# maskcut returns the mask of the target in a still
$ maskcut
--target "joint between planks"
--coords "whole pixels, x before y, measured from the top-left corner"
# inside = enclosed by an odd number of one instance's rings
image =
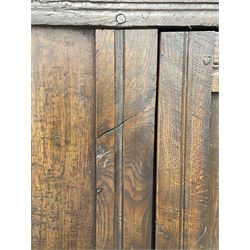
[[[184,35],[184,39],[183,44],[184,44],[183,63],[183,73],[182,94],[182,99],[181,128],[181,161],[180,182],[181,185],[180,188],[180,231],[179,235],[180,239],[179,244],[180,242],[180,249],[184,249],[184,243],[185,221],[185,184],[186,186],[185,180],[186,158],[186,135],[187,113],[187,109],[188,103],[187,105],[188,85],[188,70],[189,48],[189,33],[185,31]]]

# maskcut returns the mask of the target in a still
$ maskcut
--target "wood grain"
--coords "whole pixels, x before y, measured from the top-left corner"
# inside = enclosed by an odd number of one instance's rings
[[[156,203],[157,208],[156,215],[156,249],[181,249],[181,244],[180,240],[181,220],[182,185],[181,181],[183,164],[182,131],[182,121],[183,89],[183,77],[184,61],[185,47],[184,32],[175,32],[171,33],[161,33],[160,42],[160,50],[158,98],[158,116],[157,139],[157,199]]]
[[[115,135],[113,131],[102,136],[97,140],[96,152],[97,166],[96,172],[97,180],[96,186],[97,186],[96,192],[97,190],[96,217],[96,249],[114,249],[114,237],[115,231],[114,227],[115,205]]]
[[[114,47],[115,43],[114,30],[96,30],[96,95],[97,93],[96,102],[96,133],[97,137],[111,129],[115,127],[116,123],[115,119],[115,52]]]
[[[97,243],[98,249],[151,249],[152,219],[152,204],[154,141],[155,101],[157,70],[157,30],[96,30],[97,52],[97,99],[97,121],[105,121],[97,126],[98,133],[97,142],[98,151],[97,156],[99,165],[101,154],[101,166],[105,165],[105,169],[97,167],[97,181],[102,181],[97,185],[101,190],[97,197]],[[107,88],[102,85],[106,84]]]
[[[207,235],[208,225],[207,221],[209,209],[208,199],[209,167],[209,135],[210,111],[213,62],[213,57],[215,37],[215,32],[190,32],[189,36],[188,61],[188,70],[187,79],[188,83],[187,100],[186,119],[185,166],[185,204],[184,227],[184,241],[183,245],[185,249],[195,249],[206,248],[208,240],[208,233]]]
[[[95,95],[94,72],[94,31],[70,28],[37,27],[32,29],[32,249],[93,249],[95,245]]]
[[[209,243],[208,235],[209,225],[208,221],[210,205],[209,202],[209,180],[210,176],[209,169],[209,139],[210,107],[212,80],[212,74],[215,32],[201,32],[167,33],[161,33],[159,92],[158,122],[157,161],[157,207],[156,230],[156,247],[160,249],[199,249],[208,247]]]
[[[123,163],[124,185],[124,249],[151,249],[152,211],[153,178],[154,142],[155,102],[157,71],[157,44],[158,42],[156,30],[125,30],[125,68],[124,111],[124,119],[127,120],[123,128]]]

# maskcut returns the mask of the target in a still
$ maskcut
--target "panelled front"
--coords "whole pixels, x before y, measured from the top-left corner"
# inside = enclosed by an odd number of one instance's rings
[[[218,243],[218,51],[218,37],[215,31],[193,32],[161,32],[156,29],[89,29],[78,27],[61,27],[37,26],[32,28],[32,249],[208,249],[218,249]]]
[[[32,193],[33,249],[109,249],[134,248],[147,249],[151,248],[152,222],[154,148],[154,131],[157,73],[157,54],[158,34],[157,30],[87,30],[79,28],[62,28],[34,27],[32,33],[32,73],[32,101]]]

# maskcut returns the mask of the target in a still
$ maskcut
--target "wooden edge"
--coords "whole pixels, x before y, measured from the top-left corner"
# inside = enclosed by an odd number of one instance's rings
[[[218,17],[219,3],[203,3],[199,2],[195,3],[190,2],[168,3],[131,2],[118,2],[114,3],[94,2],[56,2],[44,3],[34,2],[30,5],[32,9],[31,14],[32,25],[64,25],[110,27],[150,27],[183,26],[205,26],[218,27]]]

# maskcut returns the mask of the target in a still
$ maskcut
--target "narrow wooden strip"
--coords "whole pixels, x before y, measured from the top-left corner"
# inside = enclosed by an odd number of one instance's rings
[[[218,11],[219,7],[218,3],[183,3],[132,3],[120,3],[116,2],[112,3],[76,2],[61,2],[39,3],[34,2],[32,5],[32,10],[31,15],[32,25],[64,25],[104,27],[150,27],[183,26],[218,26]]]
[[[125,30],[125,45],[124,56],[125,60],[124,77],[124,118],[126,121],[123,126],[123,168],[124,190],[124,236],[123,249],[151,249],[152,221],[153,178],[154,154],[154,134],[155,112],[155,106],[157,63],[157,52],[158,34],[157,30]]]
[[[96,221],[96,249],[114,249],[114,219],[115,211],[114,213],[115,205],[115,189],[114,185],[115,179],[115,134],[112,132],[104,135],[97,139],[96,152],[96,164],[97,168],[96,172],[97,180],[97,190],[96,188],[97,196]]]
[[[213,59],[215,32],[190,32],[189,39],[188,75],[188,83],[186,121],[186,156],[185,179],[185,210],[184,243],[184,249],[195,249],[206,248],[208,243],[208,214],[209,206],[208,202],[209,160],[209,135],[210,111],[212,79]]]
[[[115,65],[114,60],[115,60],[114,41],[114,30],[96,30],[96,134],[97,138],[96,145],[96,188],[97,193],[96,224],[96,245],[97,249],[114,249],[114,236],[115,196],[115,137],[114,133],[106,133],[115,127],[115,68],[114,70]]]
[[[116,125],[117,129],[115,131],[115,167],[116,171],[115,180],[115,249],[122,249],[123,245],[123,228],[124,224],[123,215],[123,128],[121,125],[123,121],[123,102],[124,76],[123,78],[124,70],[124,30],[115,30],[115,93],[116,103],[115,101],[116,107]]]
[[[209,193],[208,202],[209,206],[208,215],[208,243],[207,247],[210,249],[219,249],[219,93],[212,93],[211,108],[210,131],[210,137],[209,160]]]
[[[95,103],[94,54],[94,31],[73,28],[36,27],[32,29],[32,249],[93,249],[95,245]]]
[[[184,161],[183,156],[183,140],[185,140],[183,129],[185,130],[185,119],[183,116],[183,111],[185,114],[183,95],[185,92],[185,78],[182,76],[186,74],[186,54],[185,43],[186,35],[182,32],[176,32],[170,33],[162,32],[160,40],[160,49],[158,103],[158,117],[157,140],[157,175],[156,230],[156,249],[181,249],[182,236],[183,232],[182,223],[182,208],[183,204],[182,199],[183,195],[182,184],[183,178],[182,174]]]

